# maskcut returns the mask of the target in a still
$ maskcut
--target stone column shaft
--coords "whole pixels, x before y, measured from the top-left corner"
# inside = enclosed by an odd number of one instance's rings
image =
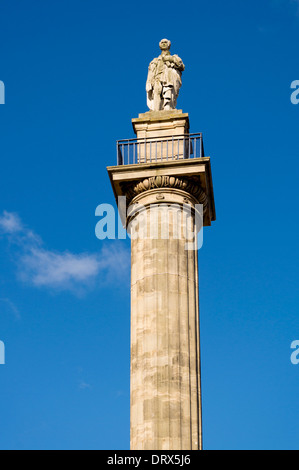
[[[193,450],[201,448],[201,408],[200,363],[197,249],[186,249],[186,237],[180,233],[178,239],[177,228],[183,231],[187,222],[194,230],[194,213],[191,211],[183,223],[181,207],[187,202],[192,208],[196,202],[193,196],[183,190],[164,189],[146,191],[133,199],[131,207],[137,203],[145,209],[132,215],[129,221],[131,228],[131,412],[131,449],[150,450]],[[146,215],[146,235],[140,236],[140,231]],[[152,214],[154,214],[154,228],[156,232],[156,239],[148,236],[153,228]],[[155,204],[155,211],[151,210]]]

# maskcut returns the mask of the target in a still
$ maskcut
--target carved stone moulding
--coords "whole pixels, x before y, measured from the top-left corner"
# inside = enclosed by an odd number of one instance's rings
[[[150,191],[154,189],[178,189],[190,194],[198,201],[198,203],[203,205],[203,212],[205,213],[208,207],[208,197],[199,183],[189,178],[184,178],[173,176],[160,175],[151,177],[127,183],[127,182],[121,184],[121,188],[127,199],[127,204],[129,205],[133,198],[146,191]]]

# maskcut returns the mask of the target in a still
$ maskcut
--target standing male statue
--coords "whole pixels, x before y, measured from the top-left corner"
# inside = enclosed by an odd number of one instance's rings
[[[162,39],[159,44],[161,51],[160,56],[152,61],[149,66],[148,75],[146,84],[147,98],[147,104],[150,110],[154,111],[175,109],[180,87],[182,83],[181,78],[181,72],[186,68],[178,55],[171,55],[169,51],[170,50],[171,42],[166,39]]]

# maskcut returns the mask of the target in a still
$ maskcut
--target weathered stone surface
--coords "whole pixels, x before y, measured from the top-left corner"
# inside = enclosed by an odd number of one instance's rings
[[[137,150],[137,155],[138,163],[143,163],[158,160],[156,161],[175,159],[184,159],[188,142],[187,135],[189,131],[189,117],[187,113],[183,113],[182,110],[173,110],[169,111],[150,111],[146,113],[140,114],[138,118],[132,119],[133,129],[136,134],[138,143]]]
[[[149,65],[148,74],[146,85],[147,99],[147,104],[150,110],[154,111],[165,110],[171,110],[176,108],[177,99],[181,85],[181,74],[185,67],[181,59],[176,55],[171,55],[169,51],[171,44],[170,40],[162,39],[159,44],[161,51],[161,55],[157,58],[153,59]]]
[[[215,218],[215,210],[210,163],[210,157],[172,161],[148,162],[146,149],[138,164],[109,167],[108,171],[116,200],[121,196],[125,196],[129,207],[128,213],[120,212],[122,221],[131,235],[131,431],[131,449],[152,450],[194,450],[202,447],[200,365],[199,314],[198,289],[198,269],[197,250],[186,250],[186,225],[194,229],[195,211],[191,210],[186,219],[180,219],[180,209],[185,203],[192,208],[197,204],[203,204],[203,224],[208,227]],[[166,138],[190,132],[188,115],[176,110],[144,113],[132,121],[138,139],[153,138],[159,135]],[[151,217],[143,218],[154,206],[158,209],[153,211],[154,223]],[[133,237],[139,230],[147,236]],[[154,230],[154,237],[147,237],[150,231]],[[178,225],[182,230],[177,238]],[[143,208],[139,211],[134,209],[139,206]]]
[[[162,217],[157,219],[159,233],[164,231],[163,225],[167,224],[169,239],[152,239],[132,238],[131,247],[131,449],[149,450],[201,449],[201,404],[200,381],[199,330],[197,250],[185,250],[186,238],[176,239],[174,231],[176,212],[169,207],[169,219]],[[165,205],[169,202],[169,191],[171,191],[171,201],[181,205],[184,199],[182,192],[173,189],[163,191]],[[151,197],[151,208],[155,201],[154,190],[137,195],[138,202],[148,208]],[[192,205],[194,200],[185,192],[185,196]],[[190,212],[191,224],[193,216]]]
[[[165,111],[153,112],[150,111],[146,113],[139,114],[138,118],[131,119],[134,131],[138,139],[146,139],[164,137],[180,136],[189,133],[189,117],[188,113],[183,113],[182,110],[173,110],[170,112]]]

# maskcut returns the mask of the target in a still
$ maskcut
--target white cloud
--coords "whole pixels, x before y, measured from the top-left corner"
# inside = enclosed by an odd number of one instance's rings
[[[23,279],[31,282],[37,286],[46,286],[62,288],[69,288],[78,283],[83,283],[87,282],[98,274],[100,267],[99,261],[95,255],[85,254],[74,254],[66,252],[62,253],[56,253],[40,248],[33,247],[28,253],[21,256],[20,261],[20,268]]]
[[[5,234],[15,234],[22,231],[23,227],[20,219],[18,215],[13,213],[10,213],[6,211],[4,211],[2,216],[0,216],[0,233]]]
[[[0,228],[19,249],[15,255],[19,278],[23,281],[38,287],[46,287],[58,290],[69,290],[79,293],[84,288],[100,284],[104,285],[110,282],[124,277],[128,277],[130,262],[130,255],[126,249],[117,242],[118,246],[113,246],[109,249],[104,245],[100,253],[83,253],[75,254],[67,251],[61,252],[57,252],[50,250],[44,248],[41,238],[32,231],[24,227],[19,217],[15,214],[4,212],[0,219]]]

